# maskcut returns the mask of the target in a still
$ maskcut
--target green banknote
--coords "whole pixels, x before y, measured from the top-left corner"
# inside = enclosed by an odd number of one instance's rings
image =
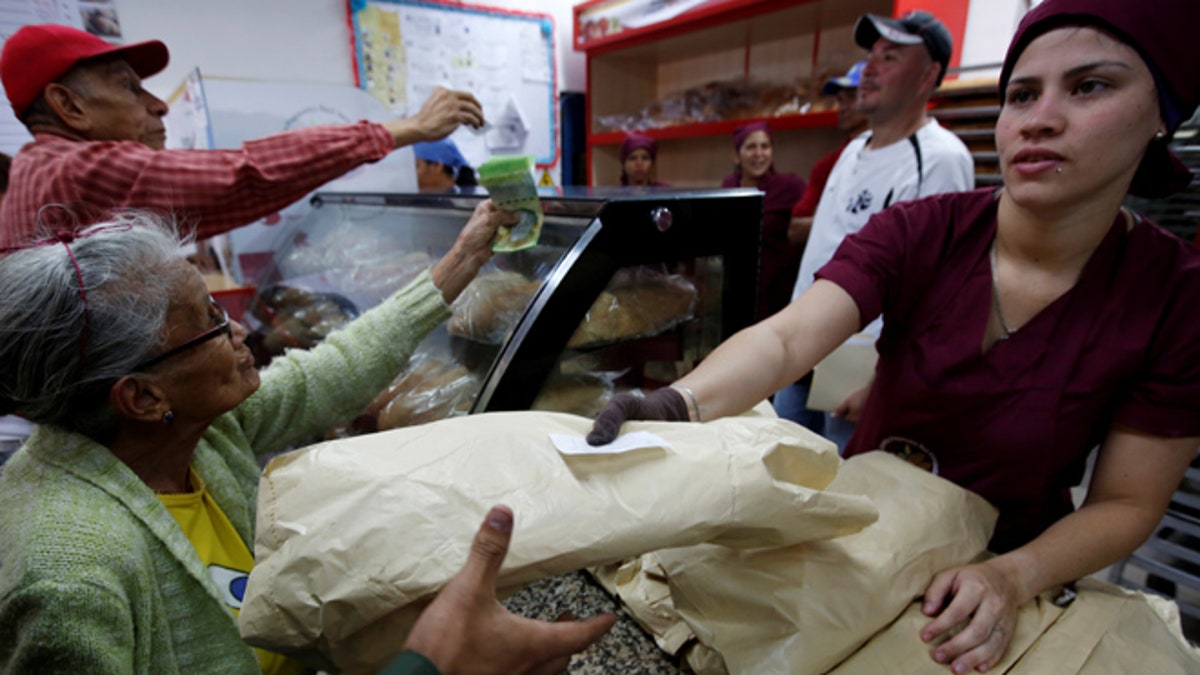
[[[531,172],[532,158],[527,156],[510,156],[491,159],[479,167],[479,181],[487,190],[491,199],[500,209],[519,213],[522,219],[514,225],[500,227],[492,246],[494,252],[507,252],[523,250],[535,246],[538,240],[543,222],[543,213],[534,180]]]

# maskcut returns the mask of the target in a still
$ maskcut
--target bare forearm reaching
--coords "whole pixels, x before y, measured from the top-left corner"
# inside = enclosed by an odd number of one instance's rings
[[[807,292],[780,312],[738,333],[720,346],[692,372],[678,382],[694,393],[702,421],[740,413],[807,373],[816,363],[849,337],[860,327],[860,317],[857,305],[848,293],[832,282],[819,279]]]

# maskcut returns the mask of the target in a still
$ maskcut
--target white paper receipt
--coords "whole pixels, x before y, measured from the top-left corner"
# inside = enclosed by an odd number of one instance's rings
[[[673,449],[670,444],[657,435],[644,431],[637,431],[620,435],[611,443],[600,446],[592,446],[587,443],[584,437],[564,434],[550,434],[550,439],[561,454],[566,455],[586,455],[619,454],[645,448],[656,448]]]

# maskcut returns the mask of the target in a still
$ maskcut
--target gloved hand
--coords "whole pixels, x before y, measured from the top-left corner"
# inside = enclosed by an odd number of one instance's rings
[[[623,421],[631,420],[689,421],[690,417],[685,399],[679,391],[670,387],[663,387],[643,397],[627,393],[617,394],[610,402],[596,417],[592,430],[585,439],[589,445],[597,446],[612,442],[618,435]]]

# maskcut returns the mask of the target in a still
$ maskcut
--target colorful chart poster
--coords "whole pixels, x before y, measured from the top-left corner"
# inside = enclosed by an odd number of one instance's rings
[[[558,118],[552,20],[547,16],[457,4],[447,5],[417,0],[370,0],[353,13],[359,84],[398,116],[414,115],[437,86],[471,92],[481,103],[489,126],[478,132],[462,128],[450,137],[474,167],[496,154],[529,154],[542,166],[554,165],[558,158],[557,135]]]

